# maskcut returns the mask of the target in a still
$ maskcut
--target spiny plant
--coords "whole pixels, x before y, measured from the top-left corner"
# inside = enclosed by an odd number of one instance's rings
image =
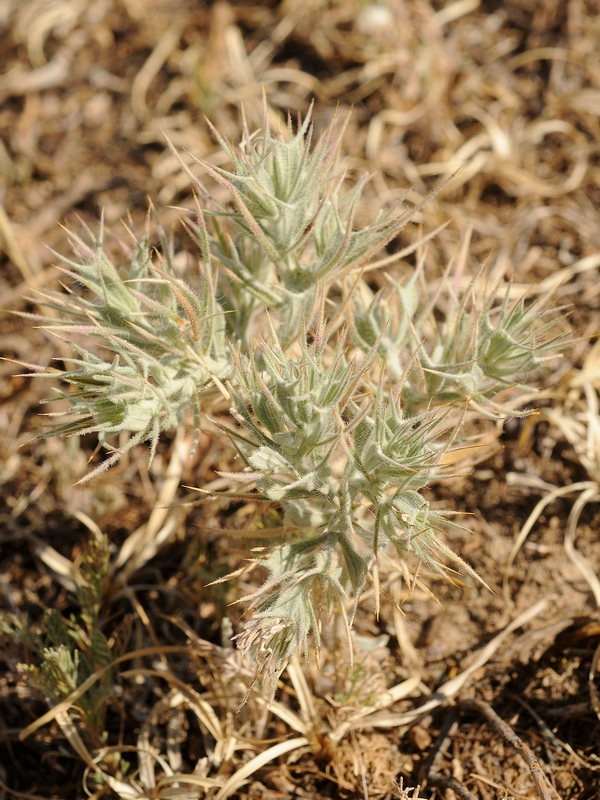
[[[224,428],[243,465],[239,472],[226,474],[257,498],[278,505],[283,519],[282,543],[260,561],[268,575],[262,587],[248,599],[251,613],[236,641],[242,652],[256,647],[257,668],[272,686],[296,649],[319,651],[322,616],[340,614],[349,632],[357,601],[370,574],[378,593],[378,566],[382,552],[395,553],[408,579],[408,562],[424,562],[430,569],[446,573],[450,562],[475,575],[444,543],[442,533],[451,523],[443,511],[432,509],[422,491],[430,481],[444,477],[447,450],[460,445],[467,417],[497,417],[516,413],[515,396],[562,343],[555,315],[546,319],[548,299],[511,301],[510,287],[486,287],[487,272],[480,273],[465,290],[451,267],[438,283],[424,282],[422,263],[405,282],[387,275],[388,288],[374,292],[360,271],[409,222],[415,210],[394,207],[359,229],[354,219],[366,178],[346,190],[348,179],[339,167],[340,140],[335,120],[313,147],[310,112],[294,133],[291,122],[282,136],[272,134],[266,113],[262,129],[252,135],[246,126],[237,149],[214,132],[232,164],[228,171],[200,160],[206,173],[229,192],[231,203],[221,206],[190,171],[190,176],[205,203],[197,202],[197,217],[187,224],[201,256],[196,274],[181,275],[174,266],[173,245],[159,229],[159,247],[151,248],[149,232],[130,246],[119,265],[108,257],[101,232],[88,246],[72,235],[75,257],[64,261],[66,272],[87,291],[45,297],[62,317],[50,330],[73,345],[72,370],[41,370],[38,374],[61,377],[75,391],[58,393],[73,406],[67,420],[45,435],[78,435],[95,431],[110,456],[83,479],[92,478],[137,444],[149,440],[151,458],[161,433],[187,420],[199,428],[204,413],[225,397],[230,406],[230,423]],[[125,431],[131,434],[126,446],[117,447],[113,437]],[[79,344],[81,336],[95,339],[105,350]]]

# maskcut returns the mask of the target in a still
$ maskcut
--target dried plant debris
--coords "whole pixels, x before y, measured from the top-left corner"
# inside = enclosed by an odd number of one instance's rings
[[[598,268],[599,6],[596,0],[478,2],[462,0],[334,0],[193,3],[186,0],[8,0],[0,9],[2,71],[0,78],[0,305],[26,314],[0,317],[0,465],[2,668],[0,699],[0,786],[6,797],[399,798],[536,796],[530,768],[492,722],[446,707],[468,696],[487,703],[525,744],[562,800],[591,800],[599,794],[597,402]],[[251,618],[236,601],[249,595],[264,628],[273,627],[266,588],[294,582],[269,555],[284,531],[300,540],[305,515],[327,512],[327,496],[306,486],[335,488],[340,523],[348,506],[336,489],[348,452],[325,441],[344,429],[370,482],[382,479],[373,454],[393,455],[398,408],[418,416],[411,467],[426,472],[425,506],[400,510],[406,517],[427,511],[439,543],[471,566],[495,593],[489,593],[449,555],[453,587],[424,559],[411,579],[391,550],[356,571],[355,597],[344,597],[335,584],[348,561],[338,542],[322,564],[328,585],[312,581],[311,596],[353,619],[351,666],[343,628],[320,621],[320,665],[291,660],[279,678],[274,703],[253,679],[257,662],[230,645],[233,635],[252,637]],[[275,191],[255,191],[268,150],[256,131],[290,143],[313,103],[315,183],[326,203],[303,203],[276,227],[261,227],[270,243],[306,243],[300,265],[275,264],[263,250],[236,251],[246,209],[268,222]],[[307,357],[318,375],[326,367],[322,403],[302,428],[302,393]],[[551,347],[568,342],[564,359],[544,361],[532,380],[525,373],[551,352],[532,349],[545,322]],[[96,258],[112,276],[112,305],[99,302]],[[335,270],[324,277],[312,269],[333,235]],[[81,436],[33,439],[49,427],[40,412],[60,412],[49,421]],[[368,496],[349,518],[355,531],[373,522]],[[569,318],[536,319],[548,294]],[[360,394],[336,415],[326,393]],[[318,558],[295,547],[296,567],[314,569]],[[289,471],[292,448],[304,447],[302,473]],[[368,402],[377,403],[384,430],[369,425]],[[47,379],[33,381],[16,362],[39,366]],[[404,386],[396,405],[384,402],[390,383]],[[83,484],[77,481],[102,465],[101,454],[113,465]],[[508,409],[540,413],[498,422]],[[517,389],[499,365],[521,370]],[[319,351],[320,319],[331,343]],[[444,448],[461,420],[464,436]],[[209,246],[212,268],[197,269]],[[59,401],[40,407],[52,386]],[[88,380],[108,364],[100,385]],[[141,400],[125,412],[130,391]],[[147,221],[148,195],[158,209]],[[226,340],[243,342],[232,356]]]

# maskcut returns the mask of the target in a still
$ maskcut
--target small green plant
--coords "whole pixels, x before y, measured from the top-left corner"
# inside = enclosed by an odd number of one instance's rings
[[[310,113],[295,133],[273,136],[267,123],[254,135],[246,129],[238,149],[216,135],[232,163],[229,171],[201,162],[210,177],[228,190],[232,202],[226,208],[209,199],[188,227],[200,251],[198,273],[181,276],[174,267],[172,245],[160,230],[158,248],[151,249],[149,234],[133,242],[119,265],[108,259],[101,234],[88,245],[72,236],[75,258],[65,262],[66,272],[87,291],[48,298],[63,318],[51,330],[70,342],[91,336],[99,346],[73,344],[76,356],[67,372],[39,371],[41,375],[59,376],[75,390],[59,394],[70,400],[73,412],[47,435],[96,433],[110,456],[83,479],[88,480],[137,444],[149,440],[151,458],[160,434],[187,419],[199,429],[204,412],[225,396],[231,408],[226,434],[237,449],[242,469],[227,476],[280,508],[285,530],[281,544],[260,562],[267,572],[266,582],[248,601],[252,612],[236,642],[242,651],[257,648],[257,668],[272,686],[296,649],[319,651],[322,614],[341,614],[348,630],[363,587],[370,575],[378,592],[378,564],[382,551],[393,552],[403,564],[423,562],[432,570],[445,573],[450,562],[473,574],[444,543],[441,532],[451,524],[442,510],[433,510],[421,490],[447,473],[444,461],[448,450],[459,445],[466,418],[515,415],[514,396],[560,345],[555,319],[545,320],[546,300],[511,302],[509,288],[485,287],[487,276],[481,272],[465,290],[451,271],[434,285],[425,283],[421,266],[405,282],[389,277],[387,289],[375,293],[363,278],[360,270],[410,221],[414,209],[392,208],[361,229],[355,226],[355,214],[366,178],[347,191],[345,174],[339,170],[340,139],[333,124],[313,147]],[[129,442],[118,449],[114,436],[129,431]],[[204,198],[208,192],[190,173]]]
[[[100,613],[105,580],[109,570],[109,551],[107,539],[92,538],[83,553],[78,575],[81,579],[75,590],[74,603],[80,610],[79,615],[64,616],[54,609],[46,610],[38,633],[31,633],[29,621],[21,619],[11,623],[4,617],[0,618],[0,629],[22,643],[30,653],[31,662],[18,664],[18,668],[31,689],[44,695],[52,705],[67,698],[97,670],[106,667],[115,658],[110,645],[100,626]],[[105,734],[104,718],[107,705],[112,695],[112,672],[108,669],[76,703],[86,731],[94,747],[103,746]]]

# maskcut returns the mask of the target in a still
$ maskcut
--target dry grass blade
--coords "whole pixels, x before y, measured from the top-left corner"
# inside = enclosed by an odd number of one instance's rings
[[[181,481],[181,477],[187,460],[189,456],[192,437],[184,435],[183,429],[179,427],[174,444],[170,462],[155,504],[147,523],[129,536],[122,546],[115,563],[115,568],[120,569],[120,580],[125,581],[132,574],[155,555],[161,545],[173,532],[177,521],[174,516],[166,522],[170,507]]]
[[[89,517],[89,515],[82,511],[74,508],[71,513],[77,519],[86,527],[98,542],[102,541],[104,537],[101,529],[97,523]]]
[[[150,737],[148,729],[145,725],[138,735],[137,743],[137,747],[139,770],[139,779],[144,789],[150,793],[155,789],[156,785],[154,766],[159,755],[155,748],[152,748],[150,744]],[[167,775],[171,775],[171,770],[167,768]]]
[[[0,244],[13,262],[19,269],[24,280],[29,289],[39,287],[39,280],[37,274],[37,270],[33,269],[26,258],[15,235],[11,222],[3,206],[0,204]]]
[[[41,727],[56,719],[57,715],[66,712],[99,680],[116,666],[122,663],[148,656],[163,655],[171,653],[188,653],[188,647],[176,645],[168,645],[158,648],[154,647],[144,648],[127,653],[115,659],[104,667],[98,669],[83,682],[76,690],[71,693],[67,699],[59,703],[20,732],[19,739],[24,740]]]
[[[312,731],[312,725],[306,722],[302,719],[293,711],[286,706],[275,700],[271,700],[258,696],[256,699],[259,705],[263,706],[289,726],[291,730],[306,736]]]
[[[503,590],[506,601],[509,601],[509,586],[510,570],[518,553],[526,540],[533,527],[546,507],[556,499],[573,493],[582,492],[588,492],[596,489],[597,485],[595,481],[584,481],[562,487],[556,488],[538,502],[534,508],[523,526],[517,536],[506,565],[503,582]],[[518,482],[515,475],[514,483]]]
[[[60,86],[68,76],[73,59],[73,52],[68,48],[62,48],[49,63],[36,69],[25,72],[10,71],[4,75],[0,81],[0,100],[4,100],[9,97],[24,95]]]
[[[438,688],[432,698],[412,711],[399,714],[388,715],[382,719],[385,727],[409,725],[455,697],[464,687],[472,676],[491,659],[509,635],[518,628],[526,624],[543,612],[554,598],[550,596],[542,599],[518,616],[503,630],[492,639],[486,646],[476,653],[473,661],[464,671]],[[376,715],[363,721],[364,715],[361,713],[350,727],[361,727],[365,724],[378,725],[380,721]],[[346,724],[342,723],[332,734],[332,738],[337,742],[347,731]],[[418,680],[412,689],[419,685]],[[338,734],[344,725],[343,733]]]
[[[173,693],[170,702],[173,707],[184,700],[194,712],[202,725],[207,729],[214,739],[220,749],[226,750],[226,737],[220,721],[211,705],[199,694],[195,690],[190,687],[186,687]]]
[[[88,766],[93,766],[93,760],[89,752],[85,746],[76,728],[67,712],[59,712],[55,718],[65,736],[75,751]]]
[[[600,494],[597,484],[582,492],[573,505],[567,524],[564,540],[564,546],[566,554],[579,571],[586,581],[592,592],[598,607],[600,607],[600,581],[590,563],[575,547],[575,535],[579,519],[583,510],[588,503],[600,501]]]
[[[230,797],[256,772],[271,761],[285,754],[309,745],[309,739],[304,737],[294,739],[285,741],[271,747],[262,753],[252,759],[234,773],[221,788],[215,796],[214,800],[225,800]]]
[[[597,270],[600,265],[600,254],[593,253],[577,261],[571,265],[558,270],[537,283],[530,285],[531,284],[514,283],[510,288],[510,296],[516,298],[521,296],[525,292],[532,295],[545,295],[552,292],[577,276],[593,270]]]
[[[151,83],[178,44],[185,25],[185,19],[179,19],[165,31],[152,52],[134,79],[131,90],[131,105],[132,109],[139,120],[146,120],[151,116],[146,103],[146,96]]]
[[[286,669],[296,693],[296,698],[300,706],[302,719],[305,724],[309,725],[317,719],[317,714],[312,695],[301,666],[299,658],[296,654],[290,661]]]
[[[168,670],[160,671],[139,668],[134,670],[126,671],[121,674],[126,678],[144,676],[150,676],[164,679],[172,686],[177,688],[171,700],[173,704],[179,701],[179,698],[186,703],[195,714],[200,722],[215,740],[216,744],[214,761],[220,762],[219,754],[227,751],[228,742],[219,719],[211,705],[191,687],[187,687]],[[234,736],[233,749],[235,749],[236,741]]]
[[[369,723],[368,717],[383,709],[390,707],[396,702],[407,697],[416,690],[420,683],[420,675],[415,675],[390,689],[373,705],[363,708],[353,714],[346,720],[335,728],[329,735],[331,741],[336,744],[349,732],[360,727],[368,727]]]
[[[399,606],[400,596],[400,581],[394,581],[391,592],[393,603],[394,630],[403,658],[413,672],[421,674],[423,667],[423,658],[412,642],[405,620]]]
[[[520,614],[502,631],[498,634],[483,648],[477,654],[470,666],[459,675],[444,684],[437,690],[436,695],[442,695],[446,700],[456,696],[472,675],[489,661],[509,635],[520,627],[528,623],[543,612],[550,602],[555,599],[552,595],[537,602]],[[425,704],[421,710],[430,710],[425,708],[430,704]],[[434,698],[430,703],[436,702]]]
[[[115,791],[122,800],[144,800],[147,796],[144,792],[131,785],[117,779],[101,770],[97,765],[86,747],[69,715],[67,711],[60,711],[56,714],[55,718],[65,736],[75,751],[86,765],[94,771],[98,777]]]
[[[57,580],[68,590],[72,592],[75,591],[76,587],[81,587],[86,585],[86,581],[76,564],[63,556],[52,547],[33,534],[29,534],[27,538],[31,541],[35,553],[46,566],[55,573]]]
[[[454,21],[478,8],[480,4],[481,0],[455,0],[436,13],[435,18],[439,25],[442,26]]]
[[[222,780],[198,777],[194,775],[177,773],[169,776],[163,776],[157,783],[157,788],[160,797],[167,797],[178,796],[176,793],[172,795],[162,791],[165,788],[177,784],[191,785],[205,790],[218,789],[224,784]]]
[[[567,556],[577,568],[591,589],[597,604],[600,606],[600,581],[590,563],[575,547],[575,536],[581,513],[587,504],[597,502],[600,498],[598,479],[600,475],[600,419],[597,393],[588,379],[588,375],[593,376],[595,354],[593,350],[582,371],[576,373],[571,382],[572,390],[568,402],[573,403],[573,394],[578,397],[575,414],[571,408],[549,408],[543,413],[564,435],[568,442],[572,445],[581,464],[592,479],[553,489],[537,503],[518,535],[508,560],[503,582],[504,596],[508,600],[508,584],[510,569],[516,556],[543,510],[555,499],[575,492],[579,494],[571,509],[567,522],[564,539],[564,546]],[[515,475],[514,481],[519,482]]]

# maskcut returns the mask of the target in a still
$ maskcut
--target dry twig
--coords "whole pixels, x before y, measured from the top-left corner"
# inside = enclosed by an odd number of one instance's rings
[[[540,800],[561,800],[558,793],[550,783],[541,768],[538,760],[530,748],[514,731],[511,726],[502,719],[484,700],[467,699],[460,702],[459,706],[461,710],[475,712],[483,716],[503,737],[509,743],[521,754],[527,764]]]

